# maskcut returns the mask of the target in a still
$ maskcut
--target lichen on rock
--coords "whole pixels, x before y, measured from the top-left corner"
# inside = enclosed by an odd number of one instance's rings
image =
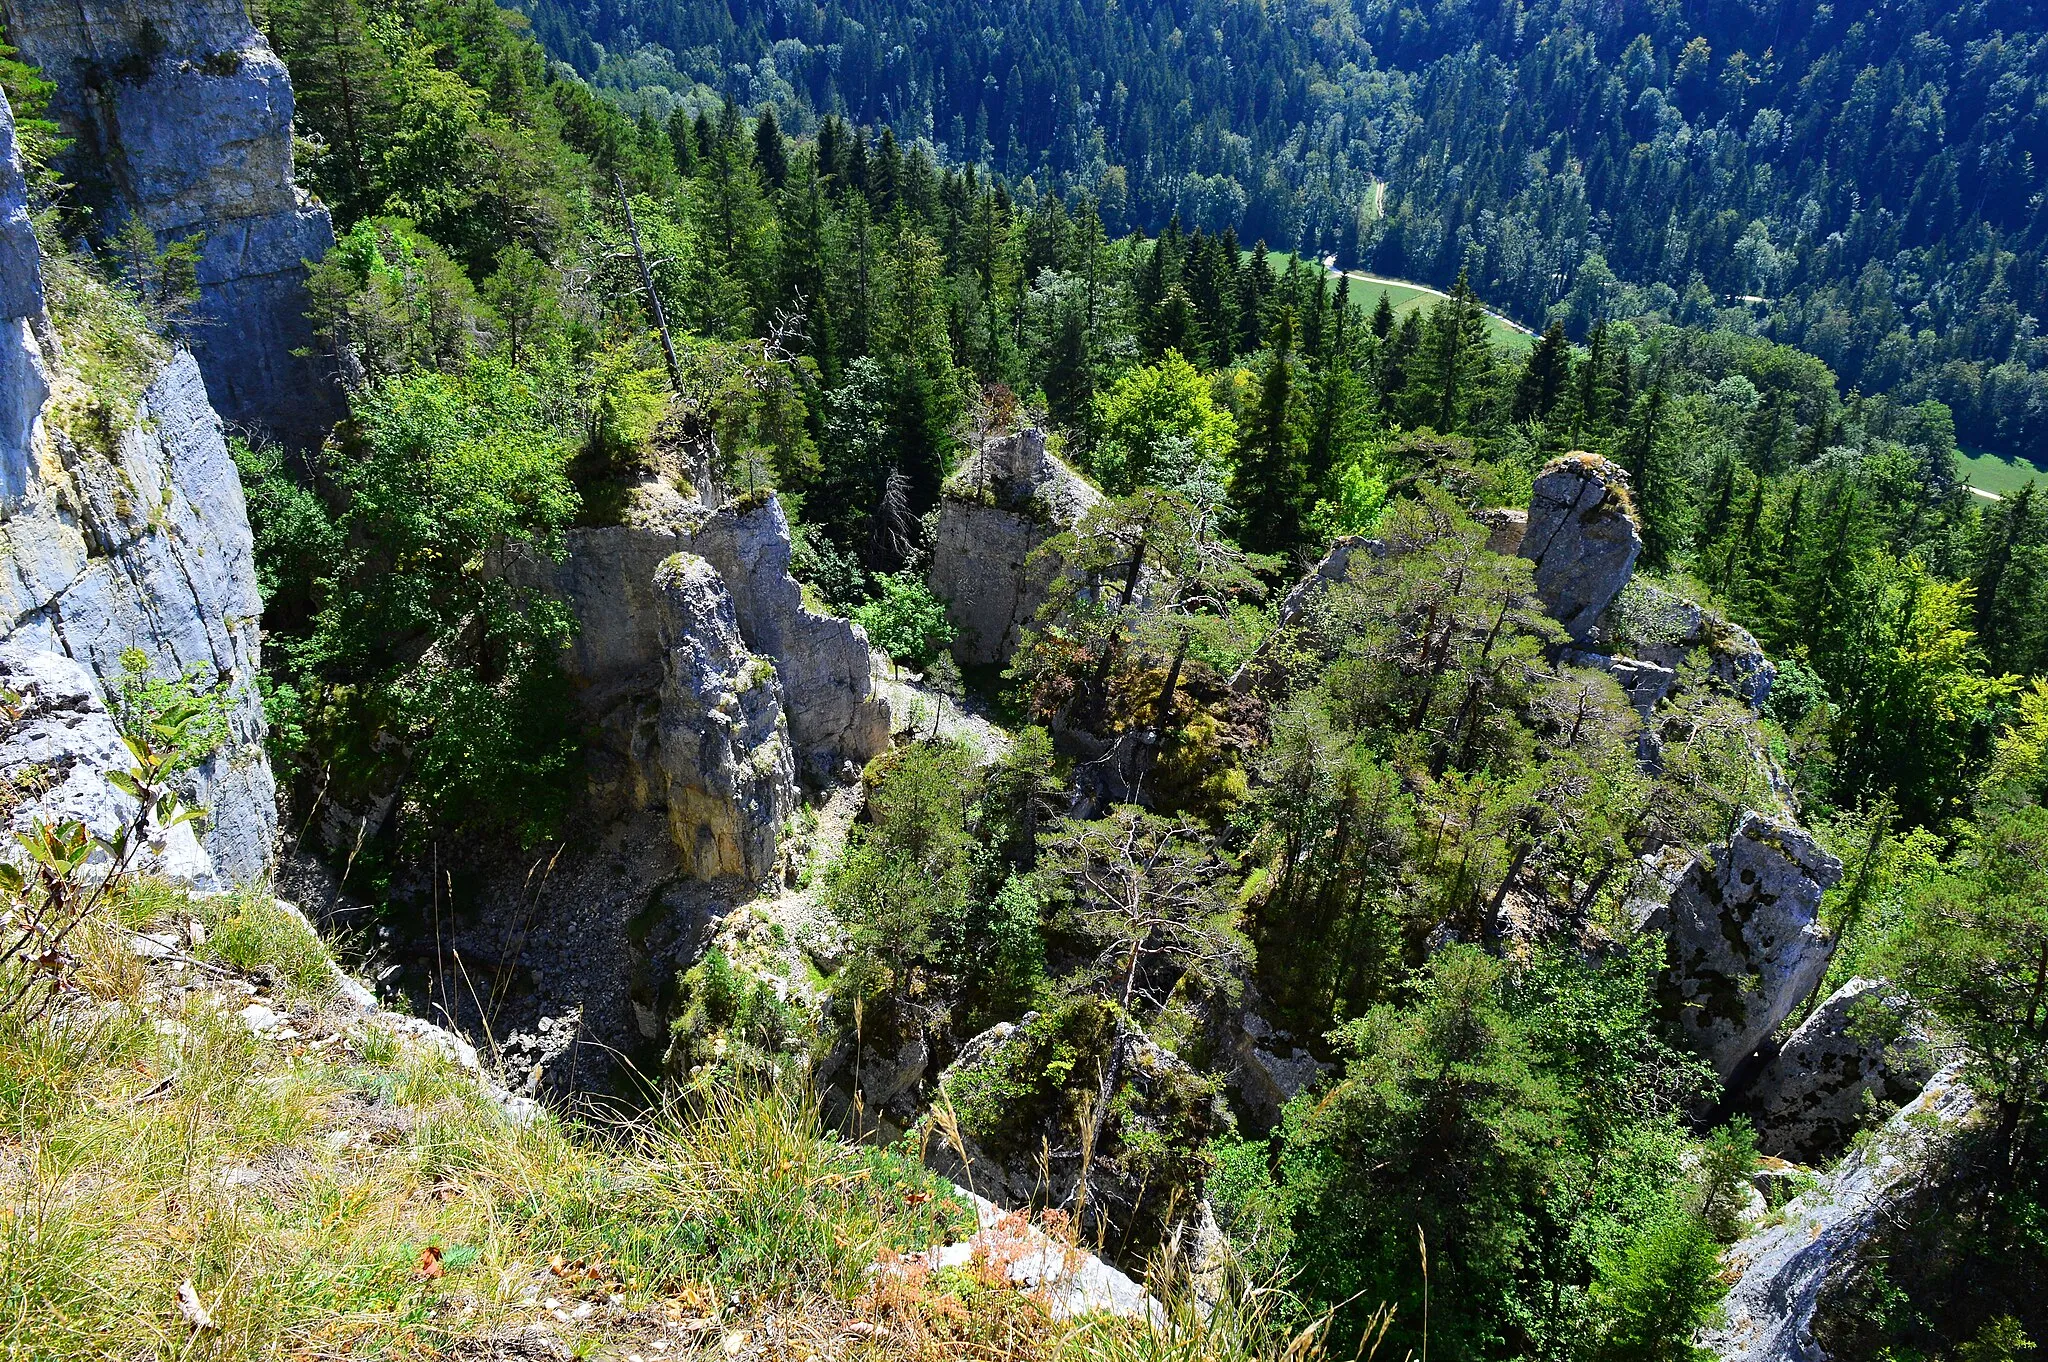
[[[177,350],[145,380],[136,403],[102,449],[53,428],[46,415],[52,391],[82,388],[93,376],[72,372],[44,306],[40,252],[23,208],[25,189],[12,141],[12,117],[0,99],[0,302],[0,463],[7,495],[0,499],[0,640],[22,651],[60,654],[79,661],[97,681],[102,701],[124,676],[123,653],[139,648],[160,680],[195,675],[222,694],[228,725],[225,741],[186,776],[185,795],[208,813],[203,844],[221,880],[239,885],[259,879],[269,868],[276,823],[274,781],[262,744],[266,728],[260,690],[260,610],[250,532],[239,477],[192,354]]]
[[[1844,983],[1799,1024],[1744,1094],[1744,1104],[1758,1131],[1762,1153],[1812,1164],[1837,1156],[1860,1130],[1918,1094],[1933,1075],[1934,1050],[1907,997],[1881,980],[1857,978]]]
[[[1592,643],[1600,617],[1628,581],[1642,546],[1625,472],[1613,462],[1591,453],[1573,452],[1550,462],[1536,475],[1525,525],[1516,551],[1534,564],[1534,582],[1547,610],[1582,647]]]

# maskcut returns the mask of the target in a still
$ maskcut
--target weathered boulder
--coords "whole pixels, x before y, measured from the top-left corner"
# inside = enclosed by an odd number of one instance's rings
[[[1817,985],[1832,953],[1833,941],[1818,919],[1822,895],[1840,879],[1843,865],[1796,826],[1749,811],[1730,839],[1696,856],[1670,848],[1651,860],[1653,883],[1627,906],[1639,930],[1664,934],[1667,963],[1659,982],[1661,1006],[1725,1081]]]
[[[665,662],[657,731],[660,768],[666,778],[665,801],[671,832],[686,870],[702,879],[737,876],[758,882],[774,869],[779,830],[799,802],[775,666],[747,649],[741,638],[731,597],[715,570],[701,557],[680,552],[661,564],[654,581],[664,607],[657,620]]]
[[[1050,564],[1030,564],[1030,555],[1046,541],[1073,528],[1102,495],[1046,449],[1043,431],[1030,428],[989,442],[946,481],[942,495],[929,585],[947,604],[949,621],[961,632],[953,652],[965,664],[1007,662],[1022,631],[1043,603],[1054,574]]]
[[[1857,978],[1835,991],[1801,1023],[1750,1087],[1743,1102],[1758,1132],[1761,1152],[1811,1165],[1839,1155],[1857,1131],[1919,1093],[1934,1073],[1933,1051],[1907,997],[1882,981]]]
[[[1910,1186],[1930,1150],[1962,1123],[1976,1107],[1976,1097],[1960,1080],[1957,1068],[1947,1068],[1935,1076],[1920,1095],[1891,1118],[1872,1140],[1855,1150],[1823,1183],[1787,1202],[1783,1212],[1724,1253],[1725,1272],[1734,1281],[1723,1303],[1723,1320],[1705,1332],[1699,1342],[1724,1362],[1827,1362],[1828,1355],[1816,1342],[1811,1331],[1822,1293],[1850,1264],[1885,1213]]]
[[[1520,556],[1533,562],[1535,586],[1547,610],[1581,646],[1592,643],[1601,614],[1628,581],[1642,545],[1624,469],[1597,455],[1576,451],[1548,463],[1535,478],[1525,529],[1516,548]]]
[[[312,353],[317,345],[306,315],[304,260],[320,258],[334,241],[328,213],[294,186],[291,85],[286,69],[250,21],[242,0],[187,0],[172,6],[137,0],[0,0],[11,43],[58,85],[52,111],[73,143],[65,169],[84,198],[99,205],[112,224],[136,213],[164,241],[204,237],[198,264],[199,319],[191,340],[214,404],[231,422],[266,428],[289,443],[314,444],[339,412],[338,391]]]
[[[51,825],[75,819],[96,837],[111,838],[133,824],[138,802],[110,785],[108,775],[126,771],[134,764],[90,674],[73,659],[52,652],[28,650],[12,643],[0,647],[0,688],[18,697],[19,718],[0,717],[0,800],[8,836],[0,840],[0,857],[26,868],[29,859],[14,837],[40,823]],[[212,864],[187,824],[147,830],[144,847],[130,869],[163,876],[205,891],[221,888]],[[94,850],[88,866],[108,867],[112,858],[102,849]]]

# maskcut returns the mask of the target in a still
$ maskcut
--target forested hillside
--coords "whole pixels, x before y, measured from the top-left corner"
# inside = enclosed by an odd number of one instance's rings
[[[39,1161],[24,1185],[75,1216],[74,1262],[129,1234],[111,1208],[124,1141],[232,1154],[288,1194],[273,1220],[224,1216],[172,1279],[235,1332],[177,1315],[188,1356],[377,1346],[490,1357],[527,1325],[566,1347],[938,1359],[1443,1357],[1598,1362],[1805,1357],[1749,1341],[1821,1334],[1838,1357],[2013,1362],[2048,1330],[2048,505],[1975,496],[1956,479],[1959,423],[2030,421],[2042,222],[2026,58],[1991,40],[1999,13],[1751,14],[1081,9],[879,15],[703,8],[513,13],[484,0],[264,0],[253,15],[291,72],[297,182],[332,213],[334,246],[307,268],[304,305],[346,414],[316,443],[234,433],[262,614],[264,739],[282,789],[278,867],[384,997],[468,1035],[498,1092],[429,1059],[427,1030],[371,1022],[299,926],[261,901],[215,913],[145,883],[75,891],[89,843],[44,841],[0,892],[73,915],[91,952],[0,957],[33,1015],[0,1005],[0,1100]],[[34,139],[21,199],[58,278],[176,344],[193,249],[89,212],[43,75],[10,59],[0,77]],[[960,1246],[948,1179],[1149,1282],[1105,1328],[1008,1292],[1036,1268]],[[122,1310],[49,1285],[26,1231],[0,1245],[16,1340],[111,1335]],[[160,803],[206,709],[199,673],[114,700]],[[1947,113],[1917,147],[1886,113],[1849,145],[1861,53]],[[1923,316],[1881,324],[1869,352],[1798,345],[1848,280]],[[166,1241],[194,1232],[185,1179],[243,1176],[164,1151],[144,1185]],[[1313,262],[1324,251],[1442,280],[1447,296],[1418,311]],[[191,1006],[216,1060],[180,1083],[156,1009]],[[235,1287],[243,1261],[300,1263],[283,1313]],[[299,1149],[336,1134],[353,1170],[339,1210]],[[1480,297],[1544,324],[1526,349],[1497,345]],[[107,1017],[127,1047],[64,1060]],[[1910,352],[1895,380],[1867,381],[1887,336]],[[120,63],[99,74],[143,108],[149,83]]]
[[[640,0],[586,6],[531,0],[537,34],[585,75],[661,115],[698,88],[882,125],[1012,178],[1096,195],[1112,232],[1182,221],[1446,286],[1464,269],[1483,298],[1536,328],[1557,316],[1578,341],[1594,320],[1643,317],[1728,325],[1801,346],[1865,390],[1948,402],[1966,444],[2028,454],[2048,435],[2048,365],[2036,321],[2048,310],[2044,27],[2034,8],[2018,3],[1798,6],[1537,4],[1422,7],[1348,2],[1275,7],[1210,0],[1078,8],[1027,3],[996,20],[976,7],[921,2],[695,6]]]

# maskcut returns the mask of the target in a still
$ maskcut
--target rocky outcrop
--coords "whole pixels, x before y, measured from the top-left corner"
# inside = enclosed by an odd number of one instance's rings
[[[1518,508],[1493,508],[1478,511],[1474,517],[1488,532],[1487,548],[1492,552],[1503,556],[1518,555],[1527,532],[1529,521],[1528,511]]]
[[[1711,610],[1647,582],[1632,582],[1607,612],[1599,631],[1604,647],[1674,671],[1695,652],[1704,656],[1708,678],[1755,709],[1762,710],[1777,672],[1752,634]]]
[[[1919,1093],[1934,1071],[1933,1050],[1906,996],[1881,981],[1857,978],[1835,991],[1799,1025],[1751,1086],[1743,1102],[1758,1132],[1758,1147],[1764,1154],[1817,1165],[1839,1154],[1858,1131]]]
[[[1231,677],[1232,691],[1242,693],[1268,682],[1271,671],[1269,649],[1281,630],[1299,621],[1333,584],[1349,579],[1353,561],[1360,553],[1375,558],[1384,556],[1388,550],[1383,542],[1359,534],[1336,537],[1328,551],[1315,567],[1293,586],[1279,604],[1274,631],[1267,636]]]
[[[1307,1050],[1296,1045],[1291,1034],[1279,1030],[1255,1013],[1246,1012],[1238,1023],[1231,1051],[1230,1087],[1254,1128],[1268,1130],[1279,1123],[1282,1109],[1287,1102],[1333,1070],[1334,1066],[1316,1060]]]
[[[933,592],[947,602],[949,620],[960,631],[954,655],[966,665],[1006,662],[1017,645],[1021,631],[1044,602],[1055,570],[1051,564],[1029,562],[1032,553],[1048,540],[1071,529],[1102,497],[1082,477],[1046,451],[1043,431],[1031,428],[995,440],[971,457],[944,484],[929,582]]]
[[[591,740],[586,745],[590,805],[601,819],[666,806],[673,788],[697,789],[688,778],[677,788],[666,765],[664,727],[676,654],[664,640],[682,638],[671,616],[682,605],[661,582],[664,564],[681,553],[705,565],[689,578],[708,594],[714,577],[724,603],[713,615],[727,609],[738,637],[717,645],[722,656],[735,648],[768,667],[784,736],[776,766],[789,761],[798,776],[827,785],[848,761],[858,768],[888,746],[888,705],[874,690],[866,634],[850,622],[809,608],[789,571],[788,525],[774,497],[712,511],[657,482],[638,489],[624,524],[573,529],[561,562],[526,555],[503,569],[525,584],[547,586],[563,595],[580,625],[564,657]],[[747,804],[748,817],[784,816],[795,804],[781,795]],[[683,852],[694,857],[694,824]],[[720,675],[739,674],[720,663]]]
[[[11,513],[25,495],[35,431],[50,390],[47,351],[55,348],[45,310],[40,256],[27,205],[26,182],[15,136],[13,115],[4,95],[0,95],[0,513]]]
[[[1516,549],[1534,564],[1534,582],[1547,610],[1581,646],[1592,643],[1601,614],[1628,581],[1642,545],[1624,469],[1596,455],[1576,451],[1548,463],[1535,479],[1525,528]]]
[[[1825,971],[1834,943],[1818,919],[1822,895],[1842,876],[1842,864],[1796,826],[1752,812],[1744,815],[1732,838],[1695,857],[1671,847],[1650,861],[1653,881],[1648,891],[1627,905],[1639,930],[1664,934],[1667,964],[1659,980],[1660,1001],[1667,1015],[1725,1081],[1815,988]]]
[[[1822,1293],[1851,1263],[1882,1217],[1926,1165],[1929,1152],[1963,1123],[1975,1108],[1976,1099],[1952,1067],[1938,1074],[1920,1095],[1890,1119],[1871,1141],[1857,1149],[1820,1185],[1792,1199],[1777,1218],[1731,1247],[1724,1256],[1725,1274],[1734,1280],[1723,1304],[1723,1320],[1703,1335],[1699,1341],[1723,1362],[1827,1362],[1828,1354],[1815,1342],[1812,1329]]]
[[[123,653],[139,648],[157,678],[189,677],[221,697],[228,729],[222,746],[186,777],[185,795],[209,815],[203,841],[217,874],[228,883],[248,883],[268,869],[275,824],[274,782],[262,745],[266,725],[258,686],[260,600],[256,591],[252,543],[239,479],[192,355],[175,352],[144,388],[132,416],[102,450],[72,439],[43,419],[52,387],[82,382],[67,372],[43,300],[35,239],[22,212],[23,186],[4,100],[0,102],[0,311],[0,507],[0,641],[22,651],[63,654],[86,666],[106,695],[124,677]]]
[[[192,340],[214,406],[231,422],[264,428],[290,443],[314,444],[339,412],[337,392],[318,363],[302,354],[316,346],[305,312],[305,260],[320,258],[334,241],[328,213],[294,187],[291,86],[285,67],[250,22],[242,0],[188,0],[176,5],[151,5],[138,0],[0,0],[11,43],[58,85],[52,111],[73,143],[67,171],[86,200],[99,202],[110,224],[136,213],[162,241],[204,237],[197,271],[200,294]]]
[[[741,639],[731,596],[716,571],[701,557],[680,552],[660,565],[654,582],[664,607],[657,621],[665,660],[657,729],[660,768],[666,777],[665,801],[671,832],[686,870],[702,880],[734,875],[759,882],[774,869],[778,832],[799,801],[778,682],[773,664],[749,651]]]
[[[706,519],[691,538],[690,548],[712,563],[732,594],[740,627],[749,647],[773,660],[782,683],[790,731],[800,770],[819,785],[831,780],[843,762],[862,765],[889,745],[889,709],[871,687],[872,655],[864,629],[850,621],[809,606],[790,570],[792,546],[789,527],[778,499],[771,493],[751,500],[743,498]]]
[[[7,837],[0,839],[0,857],[26,868],[27,856],[15,839],[38,823],[52,826],[75,819],[97,838],[112,838],[134,823],[138,801],[111,786],[108,776],[126,771],[134,764],[90,674],[74,660],[51,652],[28,651],[12,644],[0,646],[0,688],[13,697],[8,703],[12,713],[0,717],[0,801]],[[212,863],[194,836],[190,823],[150,831],[134,868],[204,890],[220,888]],[[112,860],[104,849],[94,851],[88,866],[108,866]]]

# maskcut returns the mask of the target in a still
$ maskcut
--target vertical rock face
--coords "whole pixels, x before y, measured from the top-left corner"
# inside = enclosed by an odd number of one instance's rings
[[[4,96],[0,94],[0,513],[12,512],[26,494],[35,431],[50,390],[45,346],[49,341],[39,250],[28,213],[25,178],[16,139],[13,114]]]
[[[1872,1122],[1872,1113],[1898,1107],[1919,1092],[1932,1076],[1934,1065],[1928,1038],[1916,1023],[1908,999],[1882,981],[1858,978],[1845,983],[1803,1021],[1751,1086],[1745,1103],[1757,1128],[1761,1152],[1805,1163],[1819,1163],[1840,1153],[1859,1129]]]
[[[191,337],[213,404],[229,421],[266,429],[290,443],[315,444],[338,413],[337,390],[316,362],[293,353],[316,346],[305,312],[304,261],[321,257],[334,240],[328,213],[302,196],[293,183],[292,92],[286,69],[249,21],[242,0],[186,0],[176,5],[152,5],[140,0],[0,0],[12,43],[58,85],[53,110],[73,144],[70,169],[84,195],[108,204],[113,222],[137,213],[162,241],[204,237],[198,272],[200,321]]]
[[[709,561],[730,589],[741,630],[750,648],[772,659],[781,680],[799,769],[819,784],[828,780],[841,762],[864,763],[889,745],[889,708],[871,689],[872,658],[865,631],[848,620],[809,607],[789,569],[792,549],[789,527],[778,500],[771,494],[749,505],[745,499],[710,516],[694,534],[689,547]]]
[[[672,726],[671,704],[713,710],[716,695],[694,684],[677,687],[677,667],[702,665],[721,675],[739,676],[751,666],[769,675],[782,735],[778,763],[823,784],[844,761],[862,765],[888,745],[889,707],[872,689],[868,645],[858,625],[809,609],[789,571],[788,525],[773,497],[747,508],[729,507],[713,512],[658,484],[641,489],[626,524],[572,530],[563,562],[522,558],[504,566],[516,579],[560,591],[579,622],[563,664],[578,687],[579,707],[595,738],[586,748],[592,811],[607,817],[669,805],[679,787],[670,766],[682,731]],[[755,797],[743,781],[731,786],[745,820],[761,826],[735,840],[743,848],[758,834],[771,849],[782,818],[796,805],[794,793]],[[681,658],[691,627],[720,638],[703,660]],[[696,857],[696,823],[671,819],[682,856]],[[679,788],[700,793],[727,786],[696,781],[687,761]],[[765,734],[758,713],[740,725]],[[672,564],[679,554],[692,565],[686,574]],[[721,852],[714,862],[730,867],[736,858]],[[712,698],[681,700],[683,690]]]
[[[1050,569],[1029,565],[1029,555],[1047,540],[1072,528],[1102,497],[1076,473],[1046,451],[1043,431],[1032,428],[990,442],[947,480],[943,491],[929,585],[947,604],[949,619],[961,633],[954,650],[960,661],[972,665],[1007,661],[1018,643],[1020,631],[1042,605],[1051,580]]]
[[[1600,616],[1629,579],[1642,543],[1627,492],[1627,474],[1617,465],[1592,453],[1574,452],[1552,461],[1535,478],[1528,514],[1516,551],[1535,565],[1534,582],[1547,610],[1581,646],[1592,642]]]
[[[190,795],[209,812],[204,843],[223,879],[237,884],[260,877],[269,865],[276,819],[274,781],[262,744],[266,726],[258,687],[261,601],[256,591],[252,541],[239,479],[192,356],[179,351],[145,391],[134,423],[121,433],[111,456],[82,447],[58,432],[43,432],[24,505],[0,526],[0,637],[19,646],[71,656],[89,668],[106,691],[119,683],[123,651],[137,647],[149,658],[152,673],[164,679],[194,673],[200,687],[224,694],[229,732],[222,747],[191,775]]]
[[[1645,581],[1629,583],[1626,592],[1607,612],[1600,629],[1603,645],[1675,672],[1683,660],[1697,651],[1704,654],[1708,677],[1755,709],[1762,710],[1777,673],[1755,637],[1718,613]]]
[[[1828,1356],[1812,1335],[1822,1292],[1849,1266],[1884,1214],[1925,1164],[1927,1152],[1964,1122],[1976,1108],[1976,1098],[1952,1068],[1935,1075],[1922,1093],[1849,1157],[1819,1186],[1795,1198],[1762,1227],[1730,1248],[1724,1256],[1725,1274],[1734,1280],[1723,1305],[1723,1319],[1700,1337],[1699,1342],[1723,1362],[1827,1362]]]
[[[1727,1080],[1814,987],[1825,971],[1834,943],[1818,920],[1822,894],[1842,876],[1842,865],[1800,828],[1749,812],[1728,842],[1710,847],[1704,856],[1677,855],[1659,863],[1657,885],[1627,906],[1640,930],[1665,934],[1667,966],[1659,982],[1663,1005],[1699,1053]]]
[[[273,779],[262,745],[265,726],[258,677],[260,599],[256,592],[252,541],[239,479],[192,355],[177,352],[145,387],[132,419],[105,451],[89,448],[48,427],[42,413],[53,382],[68,382],[44,306],[36,242],[22,208],[24,189],[8,106],[0,99],[0,348],[0,550],[0,641],[22,652],[55,653],[82,662],[106,692],[123,676],[122,653],[138,647],[160,678],[196,672],[199,683],[224,695],[229,732],[222,747],[189,776],[188,796],[209,812],[204,845],[224,882],[246,883],[268,870],[276,818]]]
[[[781,823],[797,805],[795,774],[782,707],[782,691],[772,663],[746,649],[730,595],[716,571],[701,557],[680,552],[660,565],[654,582],[663,606],[657,620],[665,662],[658,724],[659,764],[667,779],[666,804],[672,836],[688,870],[702,880],[731,875],[759,881],[772,871]]]

